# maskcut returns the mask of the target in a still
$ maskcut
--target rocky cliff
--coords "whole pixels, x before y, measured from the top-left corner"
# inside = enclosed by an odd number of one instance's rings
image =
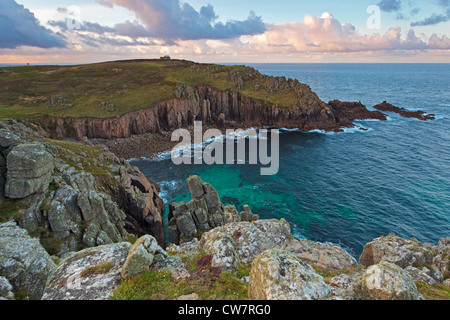
[[[40,239],[54,255],[61,257],[86,247],[90,247],[127,240],[130,235],[140,236],[146,234],[152,235],[164,246],[164,235],[162,219],[165,204],[159,197],[159,186],[153,181],[147,178],[135,167],[120,159],[103,147],[82,143],[53,140],[45,137],[45,133],[37,127],[30,128],[16,121],[0,122],[0,163],[4,164],[1,174],[0,188],[3,199],[0,203],[1,220],[6,221],[12,218],[31,234]]]
[[[195,120],[201,121],[206,125],[221,128],[225,127],[230,128],[238,127],[243,128],[268,126],[272,127],[296,129],[307,131],[315,129],[330,131],[338,131],[345,127],[353,127],[352,119],[374,119],[387,120],[381,112],[368,110],[361,103],[342,103],[334,101],[327,104],[317,99],[313,100],[310,105],[295,105],[291,108],[283,108],[265,101],[249,97],[237,91],[227,90],[219,90],[209,85],[198,85],[191,87],[180,83],[176,92],[178,98],[162,100],[154,103],[147,108],[130,112],[114,118],[83,118],[42,116],[31,120],[38,123],[57,138],[75,138],[79,140],[83,137],[108,139],[122,138],[149,133],[157,133],[191,126]]]
[[[0,225],[0,292],[6,298],[11,298],[17,290],[25,291],[30,298],[42,298],[48,300],[141,299],[161,299],[308,300],[404,300],[449,299],[449,262],[450,238],[442,238],[438,244],[422,243],[414,239],[407,240],[394,235],[383,236],[372,241],[366,245],[358,263],[351,255],[341,248],[332,244],[301,240],[292,236],[290,224],[283,219],[261,220],[247,208],[239,214],[234,206],[224,206],[216,198],[217,194],[213,187],[195,176],[188,179],[193,199],[188,203],[172,204],[172,219],[178,227],[176,235],[181,239],[182,230],[188,230],[181,216],[189,216],[191,229],[201,228],[202,232],[184,234],[190,236],[163,249],[153,236],[146,234],[132,243],[118,239],[113,243],[91,246],[73,253],[56,265],[37,239],[30,238],[28,232],[11,221]],[[215,210],[204,212],[203,220],[198,218],[202,216],[203,202],[209,202]]]

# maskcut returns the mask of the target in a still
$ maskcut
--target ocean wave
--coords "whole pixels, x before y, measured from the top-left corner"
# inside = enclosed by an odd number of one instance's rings
[[[366,128],[362,126],[356,126],[354,127],[349,128],[345,127],[340,129],[344,130],[340,132],[328,131],[317,129],[312,130],[304,132],[305,133],[317,133],[327,135],[332,135],[348,133],[366,133],[374,130],[371,128]]]

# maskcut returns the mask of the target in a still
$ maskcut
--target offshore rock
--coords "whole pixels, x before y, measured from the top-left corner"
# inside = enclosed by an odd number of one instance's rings
[[[288,252],[277,249],[273,249],[264,252],[256,257],[252,264],[250,275],[248,291],[249,291],[249,298],[253,300],[315,300],[325,298],[330,292],[330,287],[326,284],[321,276],[315,272],[313,268],[293,255]]]
[[[226,224],[227,220],[224,213],[224,207],[220,200],[219,196],[215,189],[208,183],[203,182],[198,176],[190,176],[187,180],[191,194],[192,200],[188,202],[174,203],[169,204],[169,233],[171,242],[177,244],[190,241],[200,232],[206,232],[212,229]]]

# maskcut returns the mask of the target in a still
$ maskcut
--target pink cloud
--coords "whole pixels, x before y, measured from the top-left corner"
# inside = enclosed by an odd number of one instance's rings
[[[317,17],[306,15],[302,22],[294,22],[268,26],[268,30],[265,33],[251,37],[251,40],[259,50],[273,52],[358,52],[392,50],[413,50],[436,49],[450,49],[449,39],[446,36],[440,37],[433,35],[428,41],[418,38],[412,29],[407,33],[406,38],[402,39],[401,28],[396,26],[389,29],[386,33],[382,35],[375,33],[368,35],[363,35],[358,32],[354,26],[348,23],[341,23],[329,13],[324,13],[321,17]]]

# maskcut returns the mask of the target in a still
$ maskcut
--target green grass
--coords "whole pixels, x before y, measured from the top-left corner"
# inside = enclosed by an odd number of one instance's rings
[[[23,214],[20,213],[20,210],[26,207],[20,200],[8,199],[4,199],[3,202],[0,202],[0,223],[4,223],[12,219],[18,222],[22,221],[24,218]]]
[[[423,296],[426,300],[450,300],[450,288],[446,287],[442,284],[436,284],[432,286],[422,281],[416,281],[416,285],[419,291]]]
[[[149,270],[137,276],[124,280],[118,288],[114,291],[113,299],[118,300],[166,300],[175,299],[180,296],[195,293],[198,295],[200,300],[248,300],[248,291],[247,284],[240,281],[243,276],[248,276],[250,271],[250,266],[240,266],[236,274],[229,271],[223,271],[211,267],[209,258],[203,254],[199,254],[185,261],[191,275],[188,279],[179,281],[173,279],[168,271],[161,271]]]
[[[295,90],[289,87],[283,88],[275,92],[264,89],[255,89],[270,84],[275,78],[261,75],[253,69],[241,66],[227,66],[204,64],[178,60],[167,61],[157,60],[128,60],[73,66],[40,66],[6,67],[0,68],[0,118],[19,118],[39,114],[44,114],[53,116],[90,117],[107,118],[119,116],[128,112],[148,107],[153,103],[164,99],[175,98],[176,83],[183,82],[189,85],[207,84],[222,90],[239,91],[246,96],[266,101],[271,104],[278,105],[282,108],[290,108],[296,104],[302,105],[315,104],[321,102],[307,85],[297,84]],[[52,97],[58,97],[53,105],[48,107]],[[236,79],[243,79],[241,85],[237,84]]]

